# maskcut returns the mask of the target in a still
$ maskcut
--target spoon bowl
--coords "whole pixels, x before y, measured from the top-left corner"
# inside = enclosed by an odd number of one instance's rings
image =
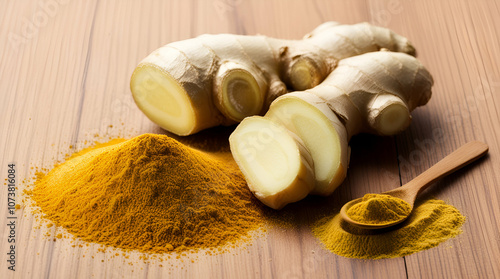
[[[409,182],[401,187],[396,188],[392,190],[381,193],[385,195],[389,195],[403,200],[409,204],[412,211],[416,199],[418,195],[439,179],[455,171],[479,158],[488,152],[488,145],[478,141],[472,141],[462,146],[450,154]],[[343,220],[357,227],[365,229],[378,229],[390,227],[398,224],[407,219],[409,215],[404,218],[391,222],[386,222],[378,224],[364,223],[358,222],[350,218],[347,213],[348,209],[363,200],[359,198],[346,203],[341,209],[340,213]]]

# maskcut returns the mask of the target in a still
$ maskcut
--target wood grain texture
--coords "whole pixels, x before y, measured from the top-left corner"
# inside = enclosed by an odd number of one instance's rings
[[[264,0],[121,1],[22,0],[18,1],[3,1],[0,12],[0,174],[2,180],[7,177],[7,163],[16,162],[19,193],[32,173],[31,166],[50,167],[70,151],[70,144],[82,149],[84,142],[99,139],[96,135],[109,137],[120,136],[130,137],[148,132],[165,133],[144,116],[134,104],[129,89],[129,78],[136,64],[153,50],[172,41],[190,38],[205,33],[263,34],[283,38],[298,39],[324,21],[333,20],[345,23],[366,21],[389,28],[409,38],[417,48],[419,58],[434,76],[435,82],[431,102],[413,113],[413,123],[407,131],[395,137],[356,136],[351,142],[352,154],[348,178],[329,199],[308,199],[287,209],[302,224],[292,229],[273,229],[263,237],[255,238],[252,244],[221,255],[195,255],[193,261],[174,258],[163,262],[152,260],[145,264],[135,252],[124,256],[98,252],[99,246],[71,241],[65,238],[48,242],[47,232],[54,235],[63,231],[58,227],[36,229],[40,223],[23,209],[17,211],[16,243],[17,262],[15,273],[7,270],[8,235],[7,220],[7,190],[3,186],[0,192],[0,278],[11,278],[270,278],[500,278],[500,189],[500,144],[500,52],[499,5],[495,0],[469,1],[439,1],[383,0],[349,1]],[[490,144],[489,156],[438,182],[428,193],[455,205],[467,218],[463,234],[434,248],[402,258],[372,261],[346,259],[324,250],[307,229],[307,220],[315,216],[318,203],[331,203],[332,210],[353,198],[361,197],[368,192],[382,192],[406,183],[458,147],[471,140],[479,140]]]

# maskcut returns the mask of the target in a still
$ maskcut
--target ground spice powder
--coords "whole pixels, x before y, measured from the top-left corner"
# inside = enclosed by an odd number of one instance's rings
[[[359,203],[355,204],[348,209],[346,213],[351,219],[360,223],[369,224],[377,224],[382,225],[405,219],[411,212],[411,206],[403,200],[389,195],[379,194],[366,194]]]
[[[47,218],[84,240],[121,248],[157,253],[215,247],[236,242],[251,235],[252,231],[262,226],[263,222],[261,209],[246,185],[244,178],[228,152],[204,152],[188,147],[165,135],[146,134],[127,140],[116,140],[78,153],[46,174],[39,173],[31,194],[33,199]]]
[[[312,229],[314,234],[323,244],[328,249],[332,252],[338,255],[351,258],[370,259],[392,258],[405,256],[422,250],[431,248],[436,246],[442,242],[461,233],[460,227],[465,221],[465,219],[456,208],[440,200],[428,200],[416,206],[408,219],[395,228],[376,230],[366,230],[357,228],[349,224],[342,220],[340,214],[323,218],[314,224]]]

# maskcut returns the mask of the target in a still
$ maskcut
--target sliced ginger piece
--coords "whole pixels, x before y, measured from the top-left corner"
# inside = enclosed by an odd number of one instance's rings
[[[131,90],[136,104],[144,113],[151,120],[167,130],[179,135],[186,135],[191,134],[196,127],[196,114],[194,110],[194,106],[188,93],[177,81],[168,74],[156,67],[149,65],[144,65],[135,69],[131,83]]]
[[[229,139],[232,154],[236,162],[246,178],[250,189],[258,199],[271,208],[280,209],[289,203],[304,199],[314,186],[314,174],[311,156],[299,138],[279,124],[267,118],[256,116],[244,119],[231,135]]]
[[[215,80],[215,104],[220,111],[228,118],[234,121],[239,122],[248,116],[257,115],[261,112],[264,103],[265,87],[266,87],[264,78],[260,75],[258,70],[246,69],[241,65],[234,63],[226,62],[218,70]]]
[[[314,163],[315,181],[315,187],[310,194],[329,195],[342,183],[346,175],[348,164],[348,142],[346,129],[335,114],[329,109],[327,105],[314,95],[306,92],[294,92],[277,99],[271,106],[266,115],[266,117],[282,124],[289,130],[296,134],[304,143],[311,155]]]

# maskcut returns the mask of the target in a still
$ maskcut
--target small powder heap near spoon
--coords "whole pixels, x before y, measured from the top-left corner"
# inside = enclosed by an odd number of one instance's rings
[[[332,216],[327,216],[315,223],[312,227],[313,234],[321,241],[325,248],[338,255],[350,258],[369,259],[376,259],[401,257],[434,247],[447,240],[456,236],[462,232],[461,227],[466,218],[454,207],[445,203],[444,201],[431,199],[415,205],[412,213],[406,221],[398,226],[377,230],[369,230],[358,228],[344,221],[339,214]]]

